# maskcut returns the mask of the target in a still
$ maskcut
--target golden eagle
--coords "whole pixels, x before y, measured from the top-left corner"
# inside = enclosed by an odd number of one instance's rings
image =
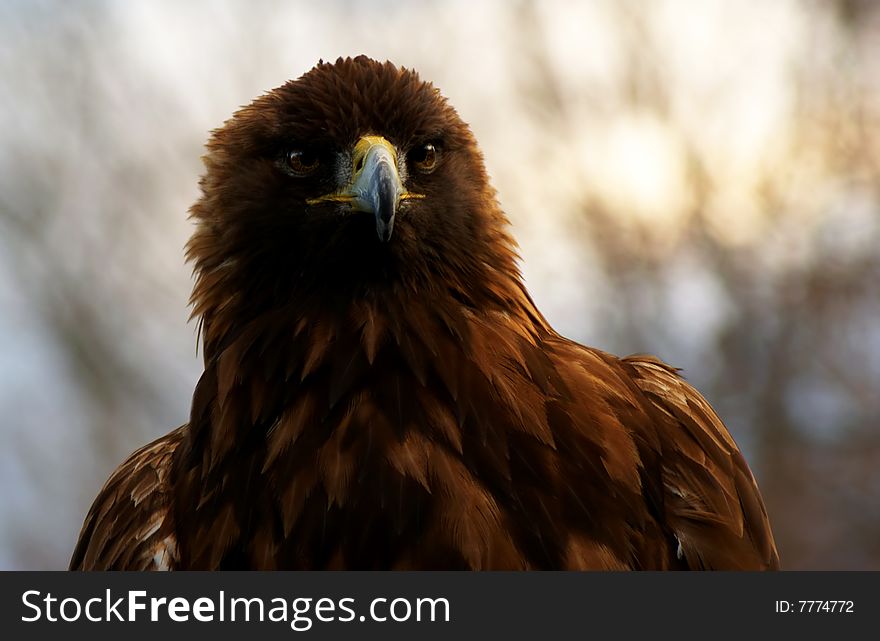
[[[88,513],[70,565],[76,569],[777,569],[778,556],[758,486],[737,446],[709,404],[669,366],[648,355],[620,358],[563,338],[549,326],[523,286],[506,218],[495,200],[475,138],[451,105],[413,71],[359,57],[322,64],[242,108],[209,139],[200,198],[190,211],[197,226],[186,251],[197,275],[191,303],[200,322],[205,367],[194,393],[189,423],[132,454],[110,477]]]

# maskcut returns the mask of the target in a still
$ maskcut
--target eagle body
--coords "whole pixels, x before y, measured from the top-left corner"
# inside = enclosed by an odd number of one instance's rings
[[[209,144],[201,198],[191,209],[197,227],[187,252],[195,267],[194,314],[200,319],[206,368],[195,389],[189,423],[132,454],[109,478],[88,514],[71,562],[71,569],[775,569],[779,561],[761,494],[740,451],[713,409],[673,368],[650,356],[617,357],[563,338],[549,326],[522,285],[513,244],[470,130],[434,88],[410,71],[360,57],[320,64],[304,76],[256,99],[215,132]]]

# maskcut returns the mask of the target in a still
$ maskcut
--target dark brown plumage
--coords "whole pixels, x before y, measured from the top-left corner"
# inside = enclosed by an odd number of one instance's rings
[[[197,227],[187,249],[197,276],[192,302],[201,323],[205,370],[194,392],[190,423],[133,454],[110,478],[87,517],[70,566],[75,569],[152,568],[773,569],[779,560],[759,490],[740,452],[711,406],[672,369],[653,357],[619,358],[556,335],[536,308],[521,282],[505,217],[495,201],[474,137],[450,105],[413,72],[360,57],[321,65],[241,109],[209,141],[201,199],[191,208]]]

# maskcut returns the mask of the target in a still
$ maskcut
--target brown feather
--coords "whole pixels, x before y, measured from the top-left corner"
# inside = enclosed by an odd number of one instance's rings
[[[177,560],[175,530],[170,508],[168,477],[171,458],[182,440],[186,425],[137,450],[115,470],[102,489],[87,516],[70,564],[72,570],[177,569]]]

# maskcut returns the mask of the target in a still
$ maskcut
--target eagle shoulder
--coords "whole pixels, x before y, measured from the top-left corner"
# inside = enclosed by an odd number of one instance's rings
[[[177,548],[172,515],[168,478],[173,454],[183,438],[187,426],[183,426],[133,452],[111,475],[95,499],[86,517],[70,563],[70,570],[174,570],[177,560]]]
[[[633,355],[621,361],[637,386],[655,409],[653,416],[660,447],[661,493],[663,498],[662,513],[677,538],[677,553],[692,569],[779,569],[779,559],[765,507],[756,482],[741,452],[722,421],[702,395],[678,374],[678,370],[651,356]]]

